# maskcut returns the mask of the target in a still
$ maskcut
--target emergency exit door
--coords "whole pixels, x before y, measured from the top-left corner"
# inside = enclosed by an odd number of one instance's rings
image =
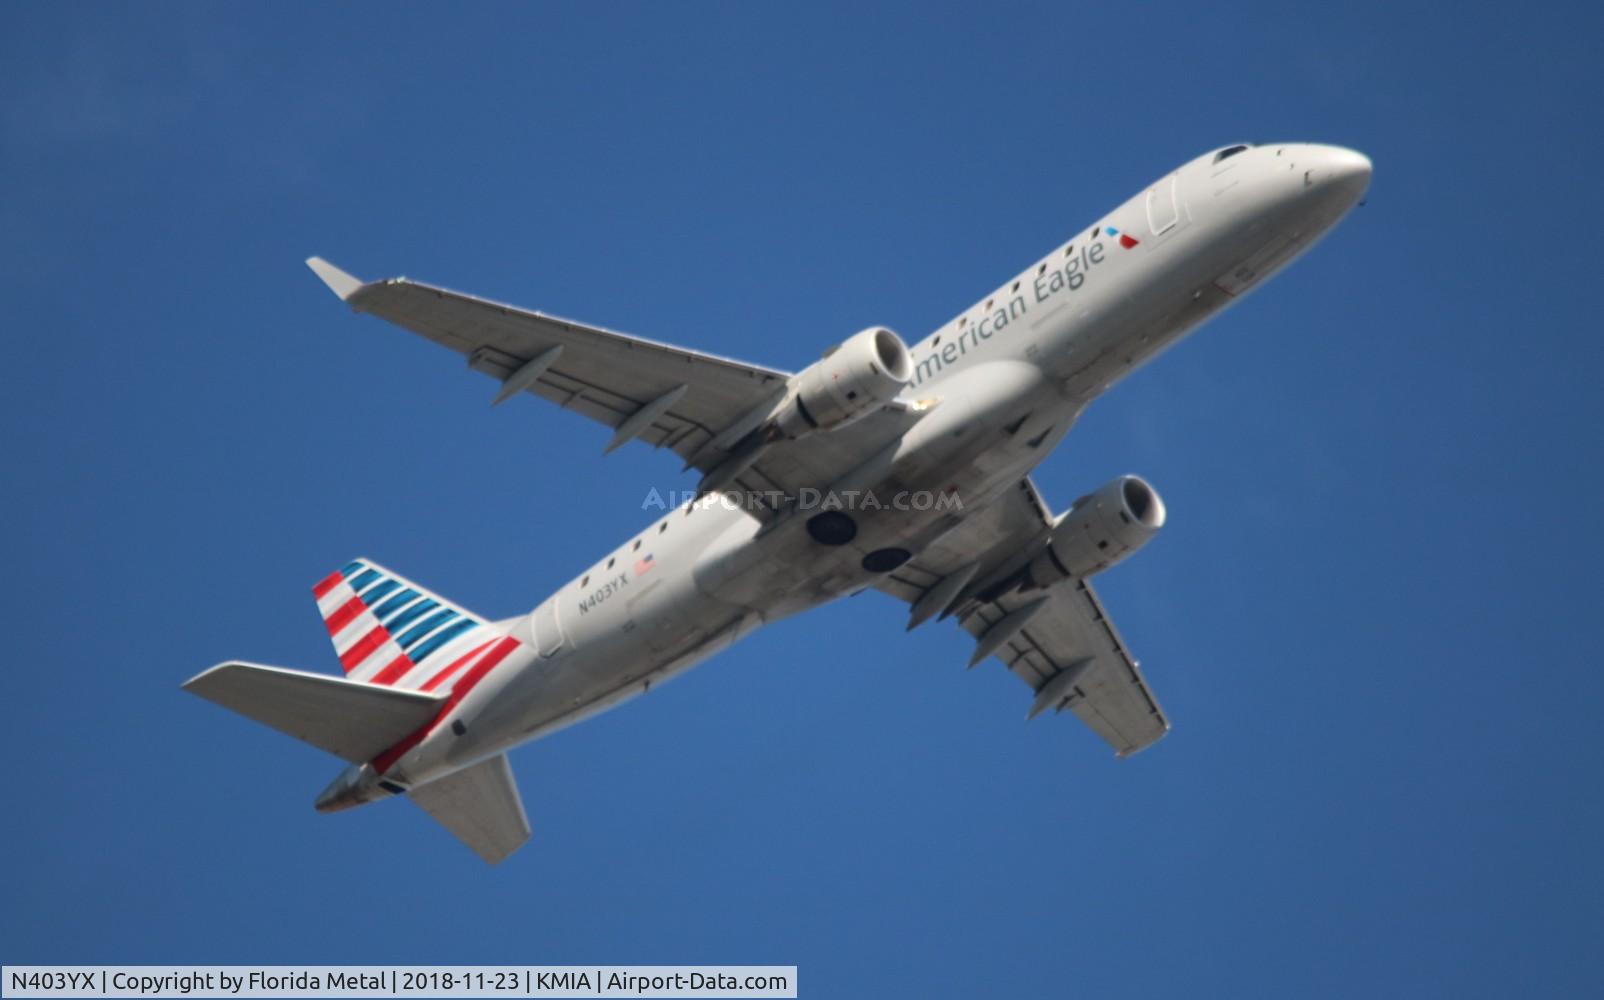
[[[1179,214],[1176,198],[1177,176],[1172,174],[1147,191],[1146,206],[1152,236],[1159,236],[1171,230],[1177,225]]]

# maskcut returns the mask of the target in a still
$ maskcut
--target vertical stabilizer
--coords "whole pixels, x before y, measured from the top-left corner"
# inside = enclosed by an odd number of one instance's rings
[[[485,652],[502,634],[482,619],[434,593],[366,559],[357,559],[317,583],[312,590],[343,669],[351,680],[427,692],[448,687],[477,656]]]

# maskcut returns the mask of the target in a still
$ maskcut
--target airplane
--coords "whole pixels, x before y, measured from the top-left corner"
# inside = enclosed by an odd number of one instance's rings
[[[345,677],[226,661],[185,682],[184,689],[341,757],[350,764],[314,801],[326,813],[396,796],[409,798],[491,865],[505,859],[531,836],[507,751],[637,696],[730,646],[759,626],[871,588],[908,603],[908,628],[950,617],[975,638],[969,666],[995,657],[1031,689],[1027,718],[1069,710],[1124,758],[1153,744],[1170,729],[1167,718],[1089,581],[1143,546],[1166,524],[1166,504],[1138,475],[1120,475],[1055,514],[1028,477],[1094,399],[1180,337],[1253,290],[1331,230],[1365,195],[1373,169],[1362,153],[1317,144],[1229,145],[1186,162],[1013,276],[912,347],[883,325],[864,328],[797,373],[717,357],[400,278],[364,282],[316,256],[306,264],[351,309],[387,320],[465,356],[469,367],[498,380],[494,404],[528,392],[611,428],[604,454],[635,440],[674,452],[701,478],[684,502],[607,553],[524,616],[490,621],[364,557],[322,578],[312,589]]]

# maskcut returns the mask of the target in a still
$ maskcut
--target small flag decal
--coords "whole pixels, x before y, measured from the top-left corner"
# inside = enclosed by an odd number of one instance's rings
[[[643,576],[653,568],[655,564],[653,555],[648,554],[634,564],[634,575],[637,577]]]

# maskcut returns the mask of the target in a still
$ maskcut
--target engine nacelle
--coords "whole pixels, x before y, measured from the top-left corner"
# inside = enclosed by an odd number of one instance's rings
[[[1071,577],[1087,577],[1106,569],[1130,555],[1154,537],[1166,521],[1165,505],[1155,490],[1140,477],[1128,475],[1116,478],[1093,493],[1080,499],[1055,522],[1048,545],[1028,565],[1026,587],[1046,587]]]
[[[824,354],[820,360],[793,377],[789,393],[770,425],[779,436],[795,439],[817,431],[842,427],[894,400],[912,376],[913,366],[907,347],[896,333],[882,326],[865,329]]]

